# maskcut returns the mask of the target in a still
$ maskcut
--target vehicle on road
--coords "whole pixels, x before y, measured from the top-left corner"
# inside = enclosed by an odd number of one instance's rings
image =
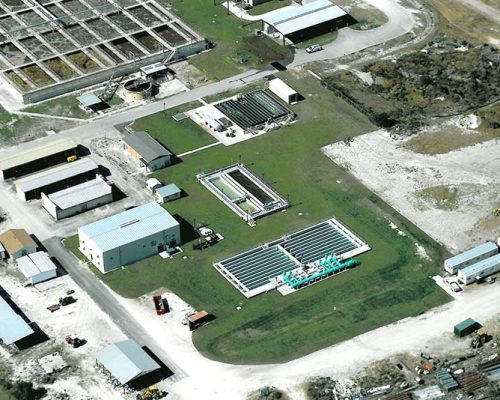
[[[313,45],[306,48],[306,52],[310,54],[313,53],[318,52],[323,50],[323,47],[319,45]]]

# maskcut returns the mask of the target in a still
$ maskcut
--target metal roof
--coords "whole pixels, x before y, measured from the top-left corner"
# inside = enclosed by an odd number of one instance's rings
[[[160,365],[155,361],[136,343],[132,340],[125,340],[125,341],[114,343],[106,347],[98,354],[97,358],[98,362],[104,366],[120,383],[125,384],[141,376],[160,368]]]
[[[27,279],[30,279],[38,274],[51,271],[55,271],[57,268],[46,252],[41,251],[21,257],[16,261],[19,269]]]
[[[297,94],[297,91],[296,91],[279,78],[276,78],[269,81],[269,90],[273,91],[277,90],[281,93],[285,94],[289,96]]]
[[[11,155],[7,153],[0,153],[0,170],[5,170],[9,169],[58,153],[72,149],[76,147],[76,144],[71,141],[64,139],[58,139],[45,143],[41,144],[36,141],[29,144],[30,148],[23,151],[16,150],[14,151],[10,151]]]
[[[24,321],[22,317],[15,312],[5,300],[4,298],[0,297],[0,339],[7,345],[14,343],[34,333],[33,329]]]
[[[93,93],[88,93],[79,96],[76,98],[84,107],[88,107],[89,108],[93,106],[95,106],[102,103],[103,102],[98,96]]]
[[[36,248],[37,245],[27,232],[23,229],[11,229],[4,232],[0,235],[0,241],[3,245],[7,252],[11,255],[26,247],[32,247]]]
[[[79,233],[84,233],[101,251],[105,251],[116,248],[166,230],[180,225],[165,209],[155,202],[150,202],[145,204],[112,216],[84,226],[78,229]]]
[[[166,156],[170,156],[173,154],[169,151],[153,138],[146,132],[142,131],[137,131],[125,135],[123,140],[126,144],[132,148],[143,158],[145,162],[149,163],[158,158]]]
[[[111,186],[100,177],[80,184],[51,194],[48,197],[54,204],[62,210],[64,210],[80,204],[83,204],[87,202],[101,197],[110,194],[112,190]]]
[[[459,273],[466,277],[474,277],[484,270],[485,270],[500,264],[500,253],[481,261],[460,270]]]
[[[171,184],[155,189],[156,192],[159,196],[164,197],[172,196],[173,195],[178,194],[182,191],[174,184]]]
[[[280,12],[274,13],[269,16],[264,16],[263,21],[272,26],[278,31],[285,36],[298,31],[347,15],[343,9],[327,0],[318,0],[301,6],[292,7]]]
[[[445,265],[452,267],[459,265],[467,261],[483,255],[494,250],[499,248],[493,242],[487,242],[483,244],[450,258],[445,260]]]
[[[15,181],[15,184],[18,189],[24,192],[28,192],[35,189],[41,188],[54,183],[70,178],[77,175],[97,169],[98,165],[90,158],[85,158],[69,163],[50,168]]]
[[[140,71],[147,75],[166,70],[167,68],[163,63],[159,62],[140,68]]]

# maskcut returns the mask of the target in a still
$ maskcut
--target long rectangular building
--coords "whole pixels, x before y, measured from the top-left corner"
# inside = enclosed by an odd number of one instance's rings
[[[66,162],[68,157],[73,156],[77,154],[77,145],[69,140],[63,139],[59,139],[42,144],[35,142],[29,144],[27,149],[22,151],[17,150],[0,153],[0,179],[5,180],[11,178],[23,176],[60,163]]]
[[[48,169],[28,176],[20,179],[15,182],[16,190],[20,199],[24,201],[40,198],[42,192],[46,194],[50,194],[57,191],[89,180],[96,177],[98,170],[98,166],[92,159],[86,158],[54,167]]]
[[[314,36],[329,32],[356,22],[352,17],[341,8],[328,0],[317,0],[300,6],[290,7],[283,10],[267,15],[262,19],[263,25],[263,31],[269,34],[279,33],[284,38],[288,38],[294,42],[298,42],[306,40]]]
[[[99,175],[97,178],[66,189],[47,195],[43,192],[41,197],[42,205],[55,220],[66,218],[109,203],[113,201],[112,187]]]
[[[479,279],[485,278],[500,271],[500,253],[477,263],[462,269],[458,271],[458,279],[462,284],[468,285],[475,282]]]
[[[4,298],[0,296],[0,338],[5,345],[9,345],[14,344],[34,333],[33,329],[30,326],[19,314],[17,314]]]
[[[79,249],[101,272],[105,273],[124,265],[130,264],[159,253],[163,251],[172,249],[181,244],[180,225],[164,208],[155,202],[151,202],[84,226],[78,229],[79,241]]]
[[[448,273],[453,274],[457,273],[459,270],[474,264],[491,256],[497,254],[499,250],[496,244],[491,242],[487,242],[474,248],[457,255],[448,259],[444,260],[444,268]]]

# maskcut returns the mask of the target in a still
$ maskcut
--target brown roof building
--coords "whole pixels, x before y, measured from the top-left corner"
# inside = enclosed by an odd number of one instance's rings
[[[0,241],[8,254],[14,260],[22,256],[36,252],[37,246],[35,242],[24,229],[11,229],[6,231],[0,235]]]

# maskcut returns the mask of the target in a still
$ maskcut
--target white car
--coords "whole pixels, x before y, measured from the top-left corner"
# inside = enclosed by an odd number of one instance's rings
[[[311,53],[313,53],[324,50],[323,49],[323,47],[319,45],[313,45],[311,46],[306,48],[306,52],[310,54]]]

